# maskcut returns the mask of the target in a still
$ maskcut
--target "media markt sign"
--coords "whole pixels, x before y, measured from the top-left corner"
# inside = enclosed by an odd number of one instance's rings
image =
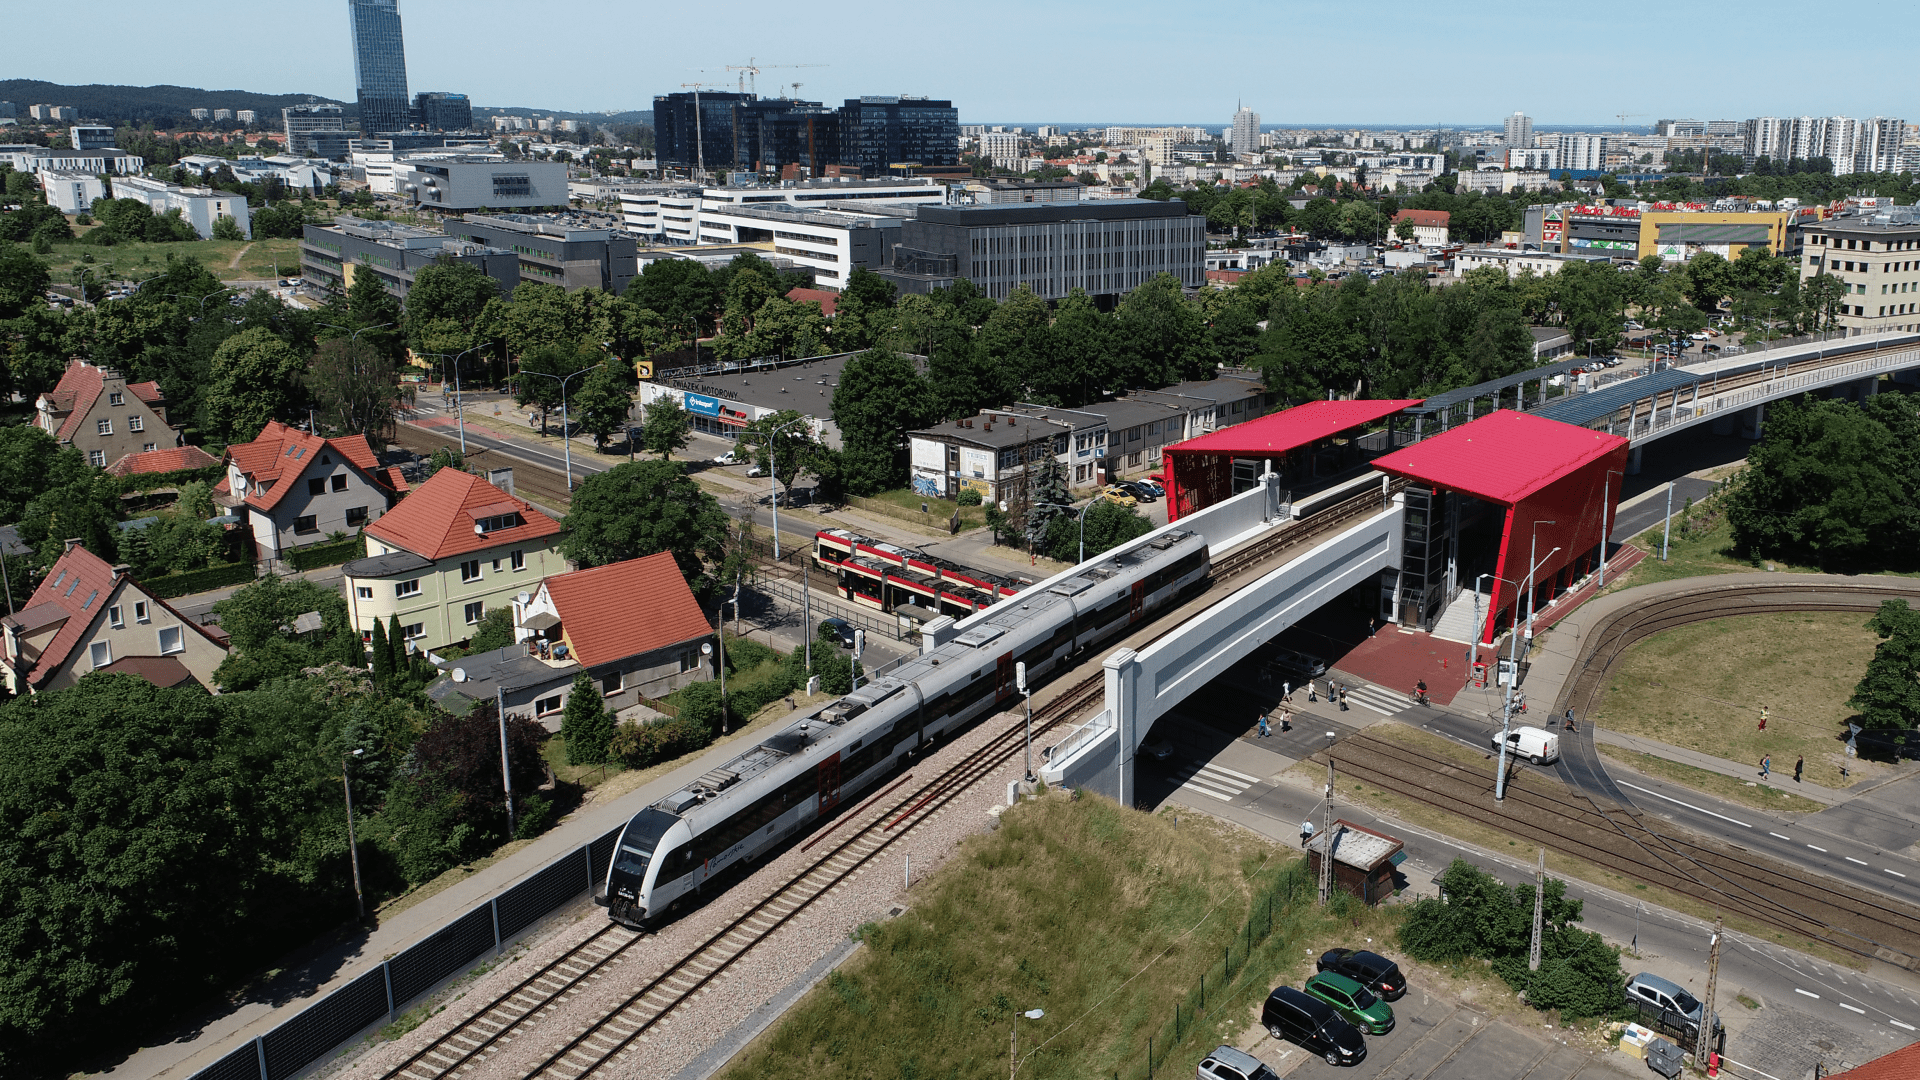
[[[718,418],[721,411],[718,399],[689,392],[684,392],[684,407],[691,413],[712,418]]]

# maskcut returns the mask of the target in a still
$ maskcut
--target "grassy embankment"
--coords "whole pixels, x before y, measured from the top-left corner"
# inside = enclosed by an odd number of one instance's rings
[[[104,247],[71,243],[55,244],[51,254],[42,257],[48,264],[55,284],[70,284],[81,268],[91,269],[96,280],[139,280],[163,271],[169,255],[187,258],[202,265],[222,281],[259,280],[297,276],[300,268],[300,240],[284,238],[253,241],[204,240],[162,243],[136,242]],[[238,266],[230,265],[244,248]],[[91,254],[93,263],[82,261]]]

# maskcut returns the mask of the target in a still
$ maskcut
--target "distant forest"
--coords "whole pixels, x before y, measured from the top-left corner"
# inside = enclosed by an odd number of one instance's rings
[[[142,87],[98,84],[71,86],[27,79],[0,79],[0,100],[13,101],[24,121],[27,106],[40,103],[75,106],[82,120],[138,125],[150,123],[161,129],[192,126],[191,108],[253,109],[261,114],[263,124],[285,107],[310,101],[330,102],[334,99],[302,94],[262,94],[239,90],[210,90],[170,85]],[[357,116],[357,104],[341,101],[349,118]]]

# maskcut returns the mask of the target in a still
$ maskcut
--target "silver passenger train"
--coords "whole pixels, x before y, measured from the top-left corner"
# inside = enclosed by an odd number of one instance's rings
[[[1211,568],[1206,541],[1192,532],[1170,532],[1117,552],[1069,579],[1002,600],[959,635],[854,692],[797,718],[776,734],[633,816],[619,838],[601,896],[613,920],[636,929],[657,925],[723,873],[743,867],[879,782],[906,759],[1016,697],[1015,664],[1024,663],[1030,679],[1040,678],[1161,609],[1174,605],[1205,583]]]

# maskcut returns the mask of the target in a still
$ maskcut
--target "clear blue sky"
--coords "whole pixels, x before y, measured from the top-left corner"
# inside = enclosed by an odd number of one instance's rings
[[[736,0],[713,4],[636,3],[631,0],[403,0],[410,89],[466,91],[477,104],[579,110],[650,108],[652,96],[691,81],[732,82],[726,64],[816,63],[827,67],[766,72],[760,90],[800,80],[802,96],[833,101],[861,94],[915,94],[955,100],[964,122],[1074,121],[1227,123],[1239,99],[1273,123],[1487,124],[1519,108],[1544,126],[1610,124],[1624,111],[1640,126],[1661,117],[1730,118],[1808,114],[1920,116],[1901,77],[1911,57],[1902,35],[1869,28],[1911,13],[1884,2],[1847,10],[1857,30],[1820,29],[1812,9],[1766,0],[1739,6],[1628,0],[1601,9],[1499,0],[1464,5],[1392,0],[1357,6],[1277,0],[1229,0],[1206,6],[1132,0],[977,0],[962,4]],[[83,6],[85,27],[42,34],[8,57],[9,75],[65,83],[171,84],[353,97],[346,0],[267,5],[254,0],[93,0]]]

